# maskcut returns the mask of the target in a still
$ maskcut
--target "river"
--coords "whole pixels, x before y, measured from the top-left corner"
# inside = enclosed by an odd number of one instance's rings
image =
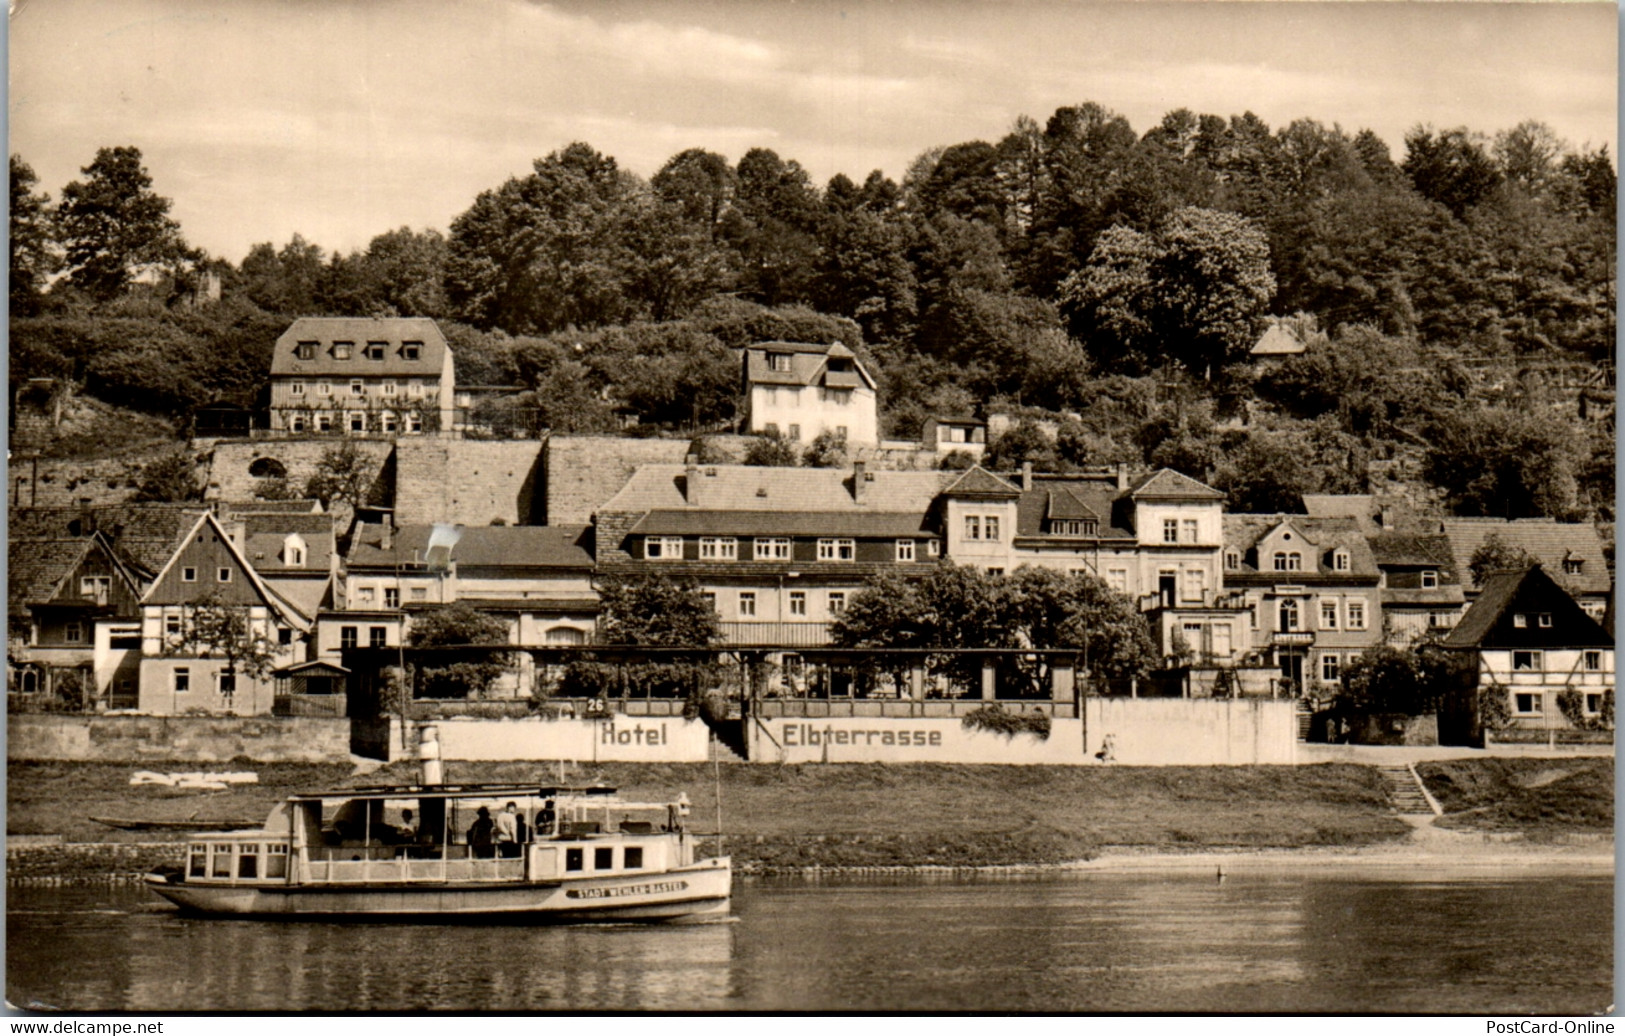
[[[1595,1013],[1612,1004],[1613,898],[1611,877],[1463,878],[1435,881],[1353,876],[1242,875],[1225,878],[1100,874],[1011,879],[860,881],[738,880],[732,921],[684,927],[547,927],[225,921],[184,918],[140,888],[11,888],[7,895],[7,1000],[18,1006],[149,1012],[336,1010],[828,1011],[1204,1012]]]

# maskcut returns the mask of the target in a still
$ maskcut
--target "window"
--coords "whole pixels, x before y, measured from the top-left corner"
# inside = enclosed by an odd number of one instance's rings
[[[165,617],[165,633],[166,639],[173,639],[178,638],[181,634],[181,619],[179,616],[171,615]]]
[[[754,560],[789,560],[791,556],[791,540],[787,537],[759,537],[754,540]]]
[[[1350,601],[1346,603],[1347,619],[1347,627],[1351,630],[1362,630],[1366,628],[1365,609],[1364,601]]]
[[[382,648],[387,646],[387,628],[380,626],[369,627],[369,648]]]
[[[362,412],[350,412],[348,418],[349,430],[353,433],[361,433],[366,431],[366,415]]]
[[[988,541],[998,541],[1000,538],[1000,520],[998,516],[989,515],[984,517],[983,522],[983,531],[984,539]]]
[[[1326,654],[1321,656],[1321,682],[1332,683],[1339,681],[1340,671],[1340,656],[1336,654]]]
[[[1340,549],[1333,553],[1332,560],[1332,566],[1334,571],[1341,572],[1347,572],[1350,568],[1350,556],[1347,551]]]
[[[737,559],[737,539],[730,537],[701,537],[699,543],[700,559],[705,560],[727,560],[731,561]]]
[[[186,693],[190,691],[190,672],[189,667],[181,666],[173,669],[173,689],[175,693]]]
[[[380,418],[380,426],[382,431],[386,433],[394,433],[397,429],[397,419],[394,412],[386,410],[381,413]]]
[[[941,546],[940,542],[935,539],[927,540],[927,556],[932,558],[940,556]]]
[[[1287,566],[1287,571],[1297,572],[1302,570],[1302,556],[1298,551],[1287,552],[1286,560]]]
[[[1226,551],[1224,555],[1224,565],[1226,569],[1238,569],[1240,566],[1240,554],[1236,551]]]
[[[1335,601],[1322,601],[1320,607],[1320,625],[1323,630],[1335,630],[1338,626],[1338,609]]]
[[[1563,562],[1563,569],[1565,574],[1572,575],[1582,574],[1583,566],[1583,559],[1565,558]]]
[[[317,348],[317,343],[313,341],[301,342],[297,344],[295,352],[298,359],[307,361],[315,359]]]
[[[681,560],[683,555],[683,542],[682,537],[646,537],[645,544],[645,558],[652,560]]]
[[[317,416],[316,421],[317,431],[326,433],[332,430],[333,424],[333,419],[331,414],[323,413]]]
[[[340,643],[341,649],[352,649],[357,647],[358,643],[358,627],[352,626],[343,626],[340,631]]]
[[[717,607],[717,596],[714,592],[708,591],[703,591],[702,596],[709,610],[716,613]]]
[[[1127,568],[1109,568],[1106,575],[1106,582],[1111,589],[1120,593],[1127,593]]]
[[[193,845],[190,850],[188,869],[188,877],[205,877],[207,873],[207,848],[203,845]]]
[[[806,595],[805,591],[790,591],[789,596],[789,615],[805,617],[807,613]]]
[[[407,416],[406,423],[406,431],[411,434],[417,434],[422,432],[423,428],[423,420],[421,414],[414,411]]]
[[[769,370],[777,372],[790,372],[792,368],[792,354],[775,352],[767,354],[768,366]]]
[[[613,847],[594,847],[594,870],[608,870],[613,869],[614,865],[613,861],[614,853]]]
[[[629,846],[624,849],[624,867],[627,869],[639,869],[643,867],[643,848],[640,846]]]
[[[819,561],[853,561],[855,556],[855,544],[854,540],[846,538],[838,539],[818,539],[817,544],[817,557]]]
[[[67,643],[82,643],[84,639],[84,627],[82,622],[75,620],[67,623],[64,632],[64,637]]]
[[[290,646],[293,642],[293,629],[286,627],[282,627],[278,629],[278,644],[284,646]]]
[[[306,421],[304,415],[295,415],[291,418],[290,425],[290,430],[297,433],[303,433],[306,429]]]
[[[291,537],[285,541],[283,563],[292,567],[302,567],[305,563],[305,545],[296,537]]]
[[[385,607],[392,609],[399,608],[400,604],[400,592],[398,587],[385,587],[383,593],[383,602]]]
[[[414,379],[407,382],[407,394],[408,398],[422,398],[424,394],[424,385],[419,381]]]
[[[301,397],[306,394],[306,384],[303,382],[292,382],[290,388],[290,392],[292,396]]]
[[[111,581],[109,576],[83,576],[80,581],[80,596],[92,600],[99,604],[107,604],[110,591]]]
[[[764,425],[763,434],[770,438],[777,438],[780,434],[778,426],[776,422],[769,422]]]
[[[427,588],[423,586],[414,586],[410,588],[410,598],[415,601],[425,601]]]
[[[211,844],[211,877],[230,878],[232,869],[233,847],[229,844]]]
[[[237,689],[236,682],[237,675],[233,669],[228,668],[220,671],[216,674],[217,691],[223,696],[233,695]]]
[[[986,569],[987,574],[991,576],[1003,576],[1005,571],[1003,567],[990,567]]]
[[[287,863],[288,857],[286,844],[267,844],[266,867],[266,878],[284,878],[287,874]]]
[[[421,342],[408,341],[402,343],[400,353],[403,359],[410,361],[417,361],[421,359],[422,346]]]
[[[350,383],[350,395],[353,397],[360,397],[364,396],[364,383],[359,379],[353,379]]]
[[[1272,556],[1272,567],[1275,572],[1287,571],[1287,555],[1283,552],[1275,552]]]
[[[1433,589],[1438,587],[1438,573],[1434,570],[1423,570],[1420,575],[1420,584],[1422,589]]]
[[[1513,626],[1516,628],[1527,628],[1528,624],[1528,618],[1526,614],[1522,613],[1514,613],[1513,618]]]
[[[1602,707],[1603,695],[1598,693],[1588,693],[1584,695],[1584,703],[1583,707],[1586,714],[1594,715],[1600,713]]]
[[[377,361],[381,361],[385,359],[387,343],[381,342],[369,342],[364,349],[364,354],[367,359]]]
[[[238,868],[237,877],[253,879],[258,877],[258,860],[259,844],[246,844],[240,847],[240,854],[238,858]]]
[[[895,545],[895,561],[900,562],[912,562],[916,560],[915,549],[915,541],[911,539],[898,539]]]
[[[1515,711],[1521,715],[1540,715],[1542,711],[1542,703],[1543,695],[1534,693],[1518,693],[1513,696]]]
[[[223,583],[227,583],[231,582],[232,576],[232,570],[228,567],[220,567],[217,571],[217,582]]]
[[[800,441],[801,437],[801,429],[799,423],[792,423],[788,425],[787,434],[787,438],[791,441]]]
[[[1553,624],[1552,614],[1548,613],[1537,613],[1537,626],[1541,628],[1551,628]]]
[[[833,616],[842,614],[845,608],[846,598],[845,592],[833,591],[829,593],[828,602],[829,613]]]
[[[1296,600],[1288,598],[1281,601],[1279,607],[1279,630],[1284,632],[1297,630],[1299,623],[1299,607]]]
[[[1535,650],[1512,651],[1512,667],[1514,671],[1538,671],[1542,669],[1542,652]]]
[[[1203,600],[1205,589],[1205,572],[1198,569],[1187,570],[1183,583],[1183,599],[1189,601],[1199,601]]]
[[[974,515],[966,515],[964,518],[964,539],[973,541],[980,540],[981,536],[981,521],[980,516]]]
[[[1163,543],[1178,543],[1178,520],[1173,518],[1163,519]]]
[[[1196,543],[1198,540],[1198,521],[1195,519],[1181,519],[1181,531],[1180,542],[1187,543]]]
[[[353,343],[349,342],[335,342],[332,348],[332,354],[335,360],[350,360],[353,348]]]
[[[381,384],[381,395],[388,397],[393,397],[397,395],[398,387],[398,382],[392,381],[386,381]]]
[[[752,591],[740,591],[738,599],[738,614],[743,618],[756,617],[756,594]]]
[[[566,848],[565,859],[565,871],[582,871],[584,867],[584,849],[580,847]]]
[[[357,602],[361,604],[371,605],[376,601],[376,592],[374,587],[370,585],[364,585],[358,586],[356,592]]]
[[[329,397],[332,393],[332,384],[326,381],[317,382],[317,395],[324,397]]]
[[[1602,667],[1602,652],[1599,650],[1588,650],[1583,653],[1583,668],[1590,671],[1599,671]]]
[[[184,582],[195,582],[197,578],[196,567],[183,567],[181,571],[181,580]]]

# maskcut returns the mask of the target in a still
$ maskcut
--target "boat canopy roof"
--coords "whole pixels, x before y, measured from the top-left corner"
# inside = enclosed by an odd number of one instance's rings
[[[505,795],[521,795],[533,797],[558,798],[577,796],[589,797],[614,797],[618,789],[608,786],[563,786],[528,783],[491,783],[493,784],[363,786],[305,793],[296,793],[288,797],[289,802],[341,799],[356,799],[441,798],[446,799],[499,797]]]

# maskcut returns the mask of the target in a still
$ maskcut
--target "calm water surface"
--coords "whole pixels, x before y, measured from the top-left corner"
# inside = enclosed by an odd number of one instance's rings
[[[1612,879],[1605,877],[1407,881],[1291,876],[1231,877],[1222,882],[1185,876],[1095,875],[1019,880],[867,882],[738,881],[732,922],[683,927],[497,927],[208,921],[184,918],[140,888],[8,890],[6,999],[70,1010],[199,1011],[378,1010],[833,1010],[1175,1012],[1593,1013],[1612,1004]]]

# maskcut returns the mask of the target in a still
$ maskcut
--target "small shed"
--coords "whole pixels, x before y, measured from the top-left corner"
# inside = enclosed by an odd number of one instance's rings
[[[342,716],[346,714],[346,691],[350,670],[330,662],[317,660],[285,667],[274,671],[275,691],[272,714],[283,716]]]

